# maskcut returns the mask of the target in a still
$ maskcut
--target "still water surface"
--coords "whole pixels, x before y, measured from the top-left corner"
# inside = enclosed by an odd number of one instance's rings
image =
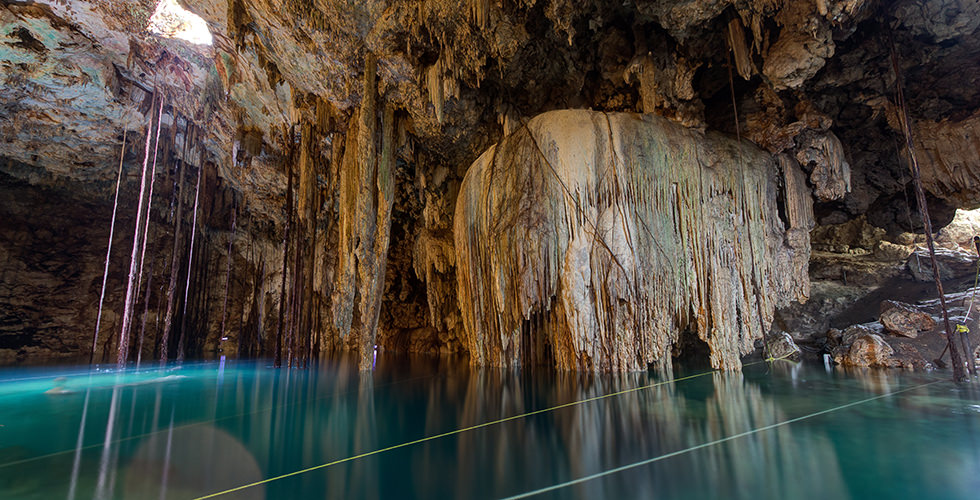
[[[344,360],[324,361],[315,369],[274,370],[266,363],[204,363],[120,373],[74,369],[0,369],[0,499],[195,498],[261,482],[215,498],[498,498],[537,492],[536,498],[731,498],[741,499],[832,498],[974,498],[980,490],[980,391],[946,382],[946,374],[826,371],[823,367],[778,363],[749,365],[742,374],[705,373],[704,369],[677,370],[674,382],[649,374],[601,376],[533,371],[476,370],[458,362],[379,357],[375,372],[363,375]],[[628,392],[524,416],[519,415],[622,391]],[[349,458],[443,433],[447,435],[344,461]]]

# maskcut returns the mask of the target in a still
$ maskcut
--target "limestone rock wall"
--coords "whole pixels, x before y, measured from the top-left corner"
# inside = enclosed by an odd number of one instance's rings
[[[459,298],[466,334],[465,342],[474,363],[493,365],[546,362],[564,370],[640,370],[655,362],[667,364],[683,330],[695,331],[710,347],[713,367],[738,370],[741,358],[767,330],[776,307],[793,300],[805,301],[808,291],[809,228],[808,190],[790,189],[783,194],[787,207],[777,206],[781,184],[798,185],[802,173],[791,163],[778,170],[772,157],[749,144],[684,128],[656,116],[567,110],[539,115],[481,155],[468,171],[457,200],[454,229]],[[778,217],[781,208],[791,215],[790,226]]]
[[[894,82],[889,40],[897,46],[935,226],[941,226],[958,206],[977,204],[976,116],[980,103],[980,43],[975,2],[960,0],[819,1],[763,0],[703,0],[626,2],[551,0],[494,3],[485,1],[181,0],[175,3],[203,17],[214,38],[211,47],[153,35],[146,29],[157,0],[0,1],[0,175],[16,203],[0,208],[0,215],[29,213],[33,204],[16,193],[62,193],[77,212],[67,219],[86,222],[75,252],[33,284],[35,259],[51,246],[71,250],[52,236],[62,224],[50,217],[0,219],[11,263],[1,269],[11,312],[1,318],[0,342],[20,359],[41,351],[66,354],[85,342],[67,341],[93,327],[89,309],[71,326],[65,308],[29,307],[50,289],[65,304],[97,304],[100,261],[122,137],[128,133],[122,199],[128,200],[120,220],[134,215],[141,153],[154,105],[163,99],[163,142],[172,145],[157,174],[147,264],[155,262],[147,312],[151,323],[168,310],[168,289],[175,280],[174,328],[195,332],[188,352],[270,356],[279,349],[285,358],[373,344],[388,350],[461,353],[469,347],[457,290],[458,259],[453,236],[454,210],[466,167],[500,137],[522,129],[525,119],[551,110],[575,108],[652,114],[697,130],[716,130],[747,138],[776,157],[786,190],[815,193],[816,199],[788,197],[785,218],[794,229],[810,227],[810,206],[820,224],[840,224],[865,215],[868,223],[895,233],[916,229],[905,195],[909,182],[891,124]],[[196,169],[205,171],[187,312],[183,314]],[[110,273],[107,307],[116,313],[126,250],[120,241]],[[367,159],[369,146],[381,157],[387,108],[394,138],[390,171]],[[21,334],[35,325],[49,325],[37,343]],[[806,230],[788,232],[791,247],[801,246]],[[373,57],[377,74],[369,88],[364,80]],[[116,235],[132,234],[131,219]],[[188,173],[181,189],[177,168]],[[547,323],[544,312],[527,320]],[[118,326],[107,316],[106,332]]]

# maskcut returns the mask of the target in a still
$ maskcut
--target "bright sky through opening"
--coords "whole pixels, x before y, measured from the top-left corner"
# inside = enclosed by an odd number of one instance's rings
[[[178,38],[194,44],[212,45],[212,36],[205,21],[199,16],[186,10],[178,4],[176,0],[160,0],[156,9],[150,19],[148,29],[151,33],[170,38]]]

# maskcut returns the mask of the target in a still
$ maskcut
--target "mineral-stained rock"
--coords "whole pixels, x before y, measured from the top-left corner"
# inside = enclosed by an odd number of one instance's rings
[[[769,154],[717,134],[688,130],[656,116],[558,110],[540,115],[484,153],[469,169],[457,200],[454,232],[460,302],[470,358],[476,364],[502,365],[547,361],[563,369],[636,370],[655,362],[665,363],[682,330],[692,329],[710,346],[713,367],[738,370],[740,355],[748,353],[770,324],[776,306],[807,297],[809,281],[805,269],[810,250],[804,221],[794,221],[786,228],[777,213],[778,172]],[[787,193],[795,207],[807,206],[794,198],[809,195],[808,189]]]
[[[909,304],[890,300],[886,300],[881,303],[879,320],[887,332],[910,338],[916,338],[919,332],[931,330],[936,327],[936,322],[930,315]]]
[[[900,365],[892,357],[895,350],[877,334],[865,332],[858,335],[853,341],[845,352],[839,352],[835,357],[835,362],[844,366],[865,367],[891,367]]]

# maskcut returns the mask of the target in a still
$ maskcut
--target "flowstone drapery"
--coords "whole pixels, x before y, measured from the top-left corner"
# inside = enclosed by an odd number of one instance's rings
[[[468,350],[475,365],[501,365],[547,362],[561,369],[628,371],[668,363],[682,331],[693,331],[709,345],[711,365],[720,369],[739,369],[741,356],[768,330],[775,308],[792,300],[805,301],[810,289],[807,274],[812,207],[802,171],[792,158],[774,159],[751,144],[678,126],[658,116],[567,110],[542,113],[479,157],[466,174],[457,200],[454,231],[459,293]]]

